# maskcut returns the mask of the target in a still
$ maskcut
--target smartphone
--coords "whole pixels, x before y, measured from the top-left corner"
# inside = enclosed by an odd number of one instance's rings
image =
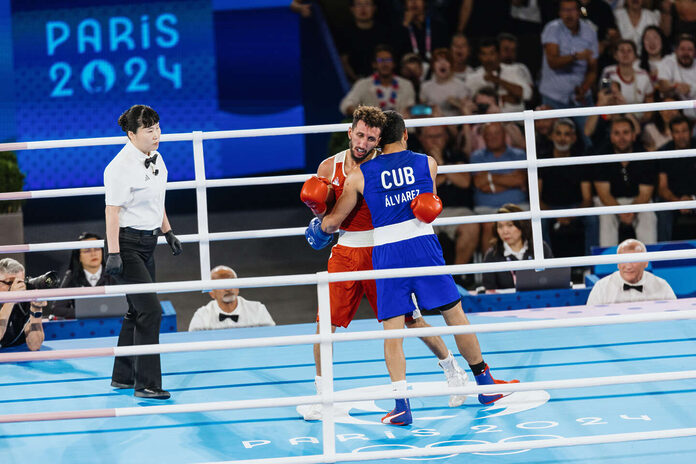
[[[412,116],[431,116],[432,114],[432,107],[427,105],[419,104],[412,106],[410,110]]]

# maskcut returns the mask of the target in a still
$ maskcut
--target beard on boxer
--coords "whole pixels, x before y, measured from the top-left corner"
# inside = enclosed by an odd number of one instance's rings
[[[375,153],[377,152],[377,148],[372,149],[370,152],[365,152],[353,147],[352,141],[349,139],[349,150],[351,157],[355,163],[360,164],[365,161],[372,158]]]

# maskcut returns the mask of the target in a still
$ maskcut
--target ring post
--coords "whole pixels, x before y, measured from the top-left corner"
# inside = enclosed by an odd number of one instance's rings
[[[197,218],[199,245],[201,280],[210,280],[210,258],[209,239],[208,218],[205,167],[203,145],[203,131],[193,131],[193,148],[197,206]]]
[[[540,270],[544,268],[542,264],[544,257],[543,239],[540,214],[540,200],[538,182],[538,166],[536,148],[534,117],[534,111],[527,109],[524,113],[524,127],[527,159],[528,163],[527,172],[530,210],[531,214],[532,235],[533,241],[534,261],[539,263],[535,269]]]
[[[333,357],[332,353],[330,301],[329,290],[328,272],[317,272],[317,289],[319,309],[319,333],[321,337],[320,348],[321,376],[322,418],[323,427],[322,432],[325,462],[335,462],[335,424],[333,414],[334,387],[333,378]]]

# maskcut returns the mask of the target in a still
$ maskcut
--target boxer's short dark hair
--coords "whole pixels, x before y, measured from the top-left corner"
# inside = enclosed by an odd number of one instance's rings
[[[386,123],[382,129],[381,142],[382,146],[399,141],[402,139],[405,129],[405,123],[403,117],[396,111],[389,110],[384,112],[386,119]]]

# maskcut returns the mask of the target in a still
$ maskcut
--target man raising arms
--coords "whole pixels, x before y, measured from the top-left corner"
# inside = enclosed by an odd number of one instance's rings
[[[374,158],[386,118],[378,107],[360,106],[353,112],[353,122],[348,131],[349,149],[327,158],[320,165],[316,175],[306,181],[302,188],[301,199],[319,218],[325,214],[334,200],[342,196],[346,177],[366,161]],[[358,199],[337,226],[339,233],[338,244],[333,247],[328,263],[328,272],[342,272],[372,270],[373,225],[370,213],[364,201]],[[377,294],[374,280],[329,283],[330,294],[332,333],[338,326],[347,327],[354,317],[363,296],[366,295],[373,310],[377,315]],[[468,380],[465,372],[461,369],[441,338],[436,336],[421,338],[428,347],[440,360],[438,364],[444,369],[449,387],[464,386]],[[321,405],[316,404],[307,409],[298,407],[305,420],[317,420],[321,418]],[[319,344],[313,346],[317,376],[315,380],[317,392],[321,393],[321,370]],[[430,327],[417,313],[414,317],[406,316],[406,326],[411,327]],[[451,395],[449,403],[450,407],[457,407],[464,402],[466,395]],[[321,243],[309,242],[316,249],[322,248],[331,242],[333,236],[329,235]],[[314,218],[313,223],[320,223],[320,219]]]

